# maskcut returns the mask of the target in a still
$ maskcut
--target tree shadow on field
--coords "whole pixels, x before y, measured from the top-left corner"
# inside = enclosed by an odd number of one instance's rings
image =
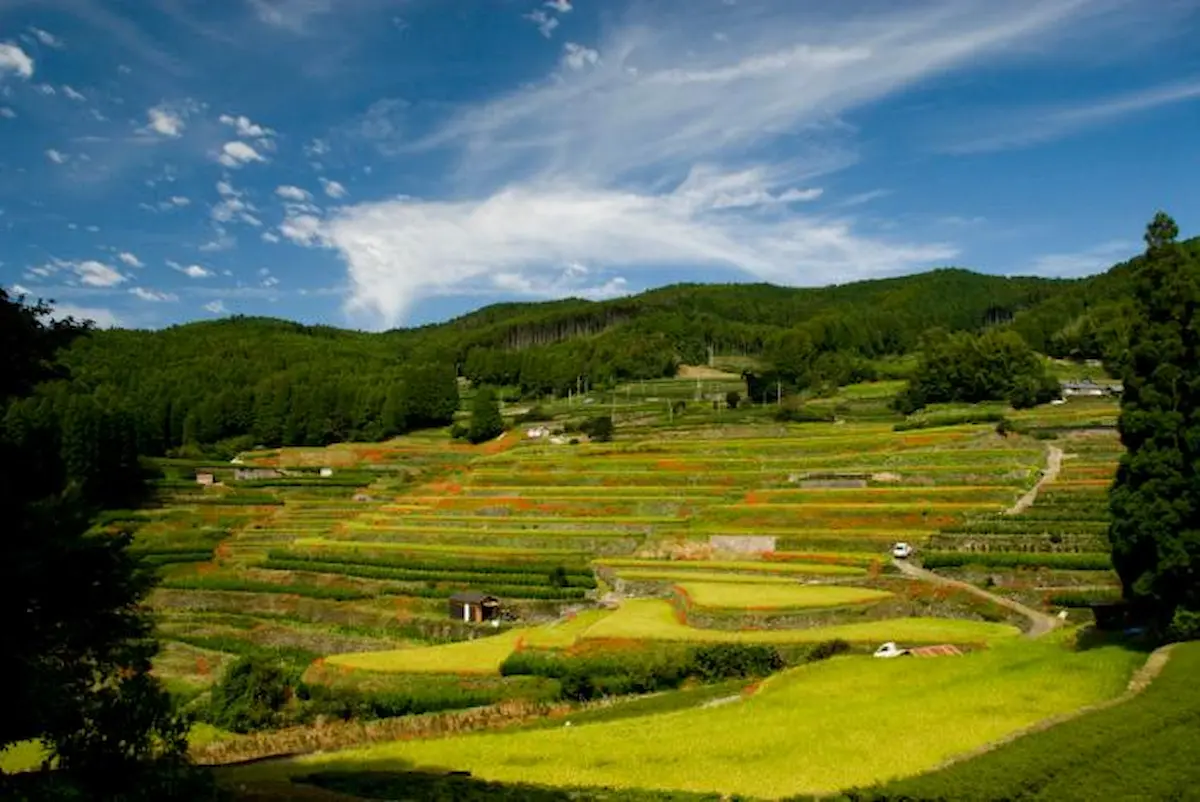
[[[1084,627],[1077,633],[1074,647],[1076,651],[1087,651],[1108,646],[1118,646],[1131,651],[1149,654],[1162,643],[1147,632],[1135,629],[1111,630],[1101,629],[1094,625],[1089,625]]]
[[[731,799],[717,794],[700,794],[685,792],[645,791],[634,789],[582,788],[555,788],[533,785],[492,782],[473,777],[468,772],[438,771],[382,771],[323,772],[291,778],[293,782],[313,786],[366,799],[404,800],[408,802],[473,802],[477,800],[491,802],[701,802]]]

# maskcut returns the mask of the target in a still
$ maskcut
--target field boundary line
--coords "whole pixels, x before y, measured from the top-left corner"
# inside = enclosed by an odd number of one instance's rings
[[[1149,655],[1145,663],[1133,673],[1125,691],[1115,697],[1045,719],[1020,729],[975,749],[953,756],[942,763],[922,774],[935,772],[988,753],[1020,738],[1050,729],[1056,726],[1089,714],[1109,709],[1129,701],[1144,692],[1161,673],[1168,661],[1175,644],[1169,644],[1158,648]]]

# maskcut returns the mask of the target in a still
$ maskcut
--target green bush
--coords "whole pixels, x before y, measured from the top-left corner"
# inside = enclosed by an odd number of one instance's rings
[[[1048,603],[1054,606],[1070,608],[1080,608],[1089,607],[1096,604],[1110,604],[1118,601],[1122,598],[1119,588],[1114,588],[1110,590],[1099,589],[1071,591],[1061,591],[1051,594],[1047,599]]]
[[[850,643],[841,639],[834,639],[827,641],[823,641],[819,643],[810,650],[806,658],[806,662],[816,662],[828,659],[837,655],[850,651],[851,647]]]
[[[294,694],[293,680],[278,663],[247,656],[238,659],[225,671],[220,680],[212,689],[208,715],[210,721],[216,726],[236,732],[244,733],[273,726],[279,722],[284,708]]]
[[[691,654],[696,674],[703,679],[710,682],[722,679],[766,676],[784,667],[784,660],[776,649],[768,645],[731,643],[729,644],[714,644],[697,647]]]
[[[1104,553],[1012,552],[992,552],[927,552],[922,555],[922,565],[927,568],[949,568],[973,565],[992,567],[1041,567],[1065,570],[1112,570],[1111,557]]]

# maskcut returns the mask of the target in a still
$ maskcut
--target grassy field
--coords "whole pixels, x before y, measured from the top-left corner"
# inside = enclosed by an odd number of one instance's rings
[[[775,798],[789,794],[825,792],[923,772],[947,759],[1042,719],[1117,695],[1142,656],[1112,646],[1078,653],[1056,642],[1018,642],[958,658],[882,661],[869,658],[840,658],[787,672],[768,681],[759,693],[736,703],[574,727],[390,743],[357,750],[303,757],[281,764],[242,768],[228,776],[235,783],[322,770],[362,771],[417,767],[462,768],[483,779],[544,784],[711,791]]]
[[[1195,797],[1200,780],[1200,690],[1194,681],[1200,674],[1200,642],[1177,645],[1161,675],[1138,697],[1112,708],[1088,714],[1038,733],[1025,736],[986,754],[921,777],[899,781],[875,790],[881,798],[982,800],[1009,799],[1080,802],[1102,799],[1184,800]]]
[[[806,586],[795,584],[741,584],[726,582],[685,581],[679,585],[694,605],[701,608],[759,610],[821,608],[874,603],[893,596],[890,592],[845,586]]]
[[[876,645],[889,640],[910,644],[923,643],[987,643],[1015,636],[1020,632],[1013,626],[966,620],[930,618],[905,618],[793,630],[728,631],[696,628],[680,623],[670,603],[656,599],[633,599],[627,601],[614,613],[590,627],[580,636],[584,639],[624,639],[674,641],[705,643],[728,642],[763,643],[812,643],[840,638],[852,642]]]

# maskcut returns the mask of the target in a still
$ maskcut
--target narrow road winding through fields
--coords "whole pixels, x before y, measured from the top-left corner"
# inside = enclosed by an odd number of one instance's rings
[[[1040,637],[1062,624],[1059,619],[1010,599],[987,591],[969,583],[944,577],[900,558],[892,561],[902,573],[909,577],[964,590],[1022,615],[1030,621],[1030,627],[1025,635],[1031,638]],[[1034,503],[1041,489],[1059,476],[1064,455],[1062,449],[1056,446],[1049,446],[1046,466],[1039,481],[1005,512],[1009,515],[1015,515],[1025,511]]]
[[[907,576],[936,584],[952,587],[966,591],[1020,614],[1030,620],[1030,629],[1024,634],[1031,638],[1039,637],[1053,630],[1062,623],[1057,618],[1029,607],[1013,600],[988,592],[969,583],[945,577],[901,559],[893,559],[893,562],[901,572]]]
[[[1052,445],[1048,447],[1047,464],[1038,482],[1009,508],[1005,514],[1010,515],[1017,515],[1028,509],[1036,500],[1039,493],[1044,486],[1056,480],[1060,472],[1064,454],[1061,448]]]

